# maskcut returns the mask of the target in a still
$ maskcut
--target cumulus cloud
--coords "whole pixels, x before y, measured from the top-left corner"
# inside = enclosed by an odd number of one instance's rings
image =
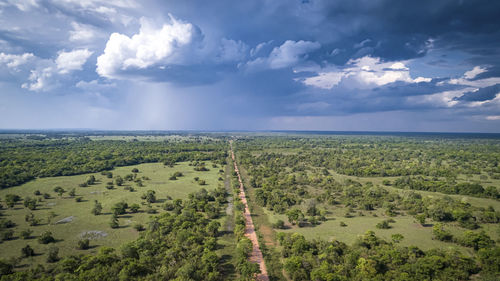
[[[379,58],[368,56],[356,59],[350,59],[346,64],[344,68],[322,71],[318,71],[317,76],[308,77],[301,80],[306,85],[326,89],[331,89],[341,83],[347,88],[358,88],[367,89],[384,85],[400,81],[400,82],[411,83],[430,82],[432,78],[418,77],[414,79],[410,77],[410,71],[405,61],[393,62],[382,62]]]
[[[31,70],[31,73],[29,77],[29,82],[22,84],[22,88],[24,88],[33,91],[46,91],[54,87],[54,68],[49,66],[49,67],[42,68]]]
[[[301,40],[296,42],[294,41],[288,40],[279,47],[274,48],[268,58],[269,62],[269,66],[274,69],[283,68],[295,65],[297,63],[301,60],[307,58],[307,54],[312,51],[319,49],[321,46],[318,42],[314,42],[306,41]]]
[[[250,68],[263,68],[278,69],[295,66],[300,62],[307,59],[309,53],[318,49],[322,46],[318,42],[304,41],[302,40],[298,41],[286,40],[281,46],[273,48],[271,52],[268,57],[259,57],[254,60],[247,63]],[[265,45],[258,45],[254,52],[255,54],[260,50],[257,50]]]
[[[21,65],[22,65],[27,63],[35,57],[32,53],[25,53],[21,55],[10,54],[6,54],[2,52],[1,54],[0,52],[0,64],[5,64],[8,68],[15,69]]]
[[[473,79],[478,75],[487,71],[487,69],[480,66],[475,66],[473,69],[464,73],[464,78],[469,79]]]
[[[245,58],[248,51],[248,47],[244,42],[240,41],[231,40],[231,39],[222,38],[221,40],[219,53],[218,58],[221,62],[236,61],[237,61],[241,60]]]
[[[55,61],[60,74],[65,74],[77,70],[81,70],[83,66],[87,60],[93,53],[87,49],[82,49],[78,50],[75,50],[67,52],[61,51]]]
[[[187,52],[192,44],[201,39],[201,32],[193,25],[170,16],[170,23],[163,24],[160,28],[154,27],[151,23],[144,19],[141,22],[141,27],[139,33],[129,37],[126,35],[118,33],[113,33],[106,44],[104,52],[97,60],[97,73],[104,77],[111,78],[115,78],[119,77],[121,73],[131,70],[143,69],[154,66],[164,66],[170,64],[185,64],[189,57]]]

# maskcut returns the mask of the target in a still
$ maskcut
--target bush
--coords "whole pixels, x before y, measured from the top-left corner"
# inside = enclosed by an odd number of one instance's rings
[[[88,239],[83,239],[78,241],[78,246],[77,248],[81,250],[84,250],[89,249],[90,245],[88,244],[90,244],[90,240]]]
[[[139,170],[137,168],[133,168],[132,171],[132,173],[139,173]]]
[[[101,214],[102,210],[102,206],[101,203],[100,203],[96,200],[95,199],[95,203],[93,208],[91,212],[92,214],[96,215],[96,216]]]
[[[130,208],[130,212],[133,213],[137,213],[139,211],[140,207],[141,206],[136,203],[135,203],[131,205]]]
[[[276,223],[273,224],[273,227],[279,229],[283,229],[285,228],[285,224],[283,220],[277,220]]]
[[[13,230],[4,230],[1,234],[1,236],[0,236],[2,240],[7,241],[5,240],[9,240],[13,238],[14,232]]]
[[[122,201],[123,202],[116,203],[112,208],[113,213],[115,216],[125,214],[126,212],[127,207],[128,209],[128,204],[126,202]]]
[[[26,239],[30,239],[33,232],[31,229],[27,229],[22,231],[21,230],[20,235],[21,237],[26,240]]]
[[[348,225],[344,222],[342,221],[338,224],[342,227],[346,227]]]
[[[110,226],[110,227],[114,229],[119,227],[119,224],[118,219],[116,215],[114,215],[111,217]]]
[[[198,184],[204,186],[202,185],[206,185],[206,181],[204,180],[198,180]]]
[[[38,238],[38,242],[42,244],[54,243],[55,242],[55,238],[53,237],[51,232],[50,231],[46,231]]]
[[[81,197],[76,197],[75,200],[77,202],[82,202],[83,200],[83,198]]]
[[[49,263],[53,263],[58,261],[59,259],[58,255],[59,251],[58,247],[53,246],[49,248],[49,250],[48,255],[46,261]]]
[[[453,235],[448,231],[446,231],[441,223],[436,223],[433,227],[433,234],[436,239],[442,241],[450,241],[453,239]]]
[[[391,227],[388,220],[384,220],[384,221],[377,223],[376,228],[381,229],[390,229]]]
[[[133,228],[140,232],[141,231],[145,230],[144,226],[141,224],[136,224],[132,227],[135,227]]]
[[[21,249],[21,256],[24,257],[30,257],[35,255],[33,248],[32,249],[30,245],[27,245]]]

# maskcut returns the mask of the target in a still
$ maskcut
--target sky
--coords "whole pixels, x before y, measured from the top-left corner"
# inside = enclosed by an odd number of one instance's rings
[[[371,0],[214,0],[210,1],[134,0],[0,0],[0,129],[89,129],[136,130],[322,130],[355,131],[500,132],[500,1],[474,0],[407,1]]]

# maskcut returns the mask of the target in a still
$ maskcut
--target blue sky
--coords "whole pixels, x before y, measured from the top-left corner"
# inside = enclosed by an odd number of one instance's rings
[[[322,0],[180,1],[14,0],[0,0],[0,128],[56,128],[206,130],[343,130],[500,132],[500,2],[483,0],[397,1],[366,0],[344,1]]]

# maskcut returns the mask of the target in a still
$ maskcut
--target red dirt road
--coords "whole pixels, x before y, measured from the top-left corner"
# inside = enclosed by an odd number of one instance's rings
[[[240,187],[239,197],[244,205],[244,215],[246,224],[245,229],[245,236],[252,242],[253,248],[251,255],[249,259],[251,262],[259,264],[260,269],[261,273],[256,276],[256,280],[261,281],[269,281],[267,270],[259,245],[252,218],[249,209],[246,197],[242,180],[236,163],[231,141],[231,155],[234,165],[235,171],[238,177]]]

